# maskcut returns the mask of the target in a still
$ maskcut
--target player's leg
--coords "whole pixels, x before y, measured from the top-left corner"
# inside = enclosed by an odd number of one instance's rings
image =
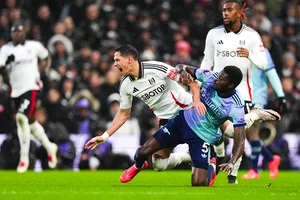
[[[38,97],[38,91],[31,91],[31,94],[30,107],[27,113],[28,113],[30,128],[30,132],[34,137],[38,139],[46,150],[48,154],[48,164],[50,168],[55,168],[57,164],[57,158],[56,156],[58,148],[56,144],[50,142],[45,132],[43,127],[37,122],[35,116],[36,108],[36,104]]]
[[[259,134],[260,122],[256,122],[251,128],[250,127],[246,133],[247,138],[251,146],[251,158],[250,156],[251,161],[251,165],[250,169],[247,174],[243,175],[242,178],[243,179],[259,179],[260,177],[258,173],[258,162],[259,156],[261,152],[262,148],[262,142],[259,137]]]
[[[199,138],[197,141],[192,141],[194,142],[189,144],[190,152],[192,160],[192,186],[211,186],[214,184],[216,173],[216,163],[214,159],[212,162],[209,162],[210,154],[210,144],[205,142]]]
[[[23,94],[17,98],[13,98],[14,106],[15,104],[16,114],[17,132],[19,140],[20,146],[20,158],[17,170],[19,173],[23,173],[27,171],[29,164],[29,159],[30,139],[30,129],[28,116],[26,111],[27,111],[30,106],[30,93],[28,92]]]
[[[280,160],[281,160],[280,156],[276,155],[273,155],[267,148],[263,143],[261,153],[266,161],[268,162],[268,164],[270,171],[270,178],[275,179],[277,176],[279,171],[278,167],[279,169]],[[267,123],[269,124],[265,124],[265,128],[267,128],[271,135],[276,135],[276,129],[273,124]]]
[[[20,146],[20,158],[17,170],[19,173],[23,173],[27,171],[29,164],[29,159],[30,139],[30,131],[29,122],[27,116],[20,112],[19,112],[16,114],[17,130]]]
[[[162,171],[167,169],[171,169],[177,166],[183,162],[191,162],[190,154],[187,152],[182,152],[172,153],[172,152],[174,148],[172,147],[170,148],[168,148],[160,150],[154,153],[152,157],[152,161],[153,169],[156,171]],[[167,122],[167,120],[161,120],[160,122],[160,126],[165,125]]]
[[[180,144],[180,137],[178,137],[178,134],[179,128],[177,127],[179,123],[178,122],[178,117],[175,117],[175,118],[169,121],[167,125],[161,128],[142,145],[142,147],[138,148],[134,156],[135,164],[125,171],[123,173],[120,178],[121,183],[125,183],[131,181],[134,177],[136,175],[142,170],[148,167],[147,158],[154,153],[162,149],[163,149],[176,146],[176,145]]]

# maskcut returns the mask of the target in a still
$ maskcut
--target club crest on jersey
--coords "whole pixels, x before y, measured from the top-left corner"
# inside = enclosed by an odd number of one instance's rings
[[[149,79],[148,80],[151,85],[154,85],[156,82],[154,78],[153,77]]]

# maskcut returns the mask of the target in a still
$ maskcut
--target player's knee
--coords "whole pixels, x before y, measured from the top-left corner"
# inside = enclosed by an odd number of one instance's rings
[[[207,186],[208,185],[208,181],[207,181],[206,177],[202,177],[195,180],[192,180],[192,186]]]
[[[167,169],[168,163],[168,158],[164,159],[160,158],[155,158],[153,155],[152,157],[152,161],[153,169],[156,171],[162,171]]]
[[[17,125],[18,125],[22,127],[25,123],[28,124],[29,122],[27,116],[21,113],[17,113],[16,115],[16,119]]]

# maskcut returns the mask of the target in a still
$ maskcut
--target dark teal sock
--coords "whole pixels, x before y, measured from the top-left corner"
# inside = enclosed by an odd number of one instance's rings
[[[252,149],[251,158],[251,164],[252,164],[251,168],[255,170],[257,173],[258,169],[258,162],[259,156],[261,152],[262,146],[261,142],[258,140],[256,141],[250,141],[251,149]]]

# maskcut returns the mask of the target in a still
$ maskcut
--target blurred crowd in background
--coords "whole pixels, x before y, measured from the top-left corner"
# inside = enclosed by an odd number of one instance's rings
[[[148,107],[138,100],[134,102],[133,112],[129,121],[112,137],[106,143],[101,145],[94,151],[85,151],[82,146],[90,138],[96,135],[101,135],[112,120],[119,108],[119,98],[118,91],[120,76],[119,71],[112,66],[114,49],[122,44],[129,43],[135,46],[140,53],[139,57],[141,61],[152,60],[162,61],[174,66],[179,63],[184,63],[195,66],[200,66],[204,51],[206,35],[210,29],[222,23],[222,12],[223,0],[0,0],[0,47],[10,40],[10,27],[14,21],[20,20],[24,21],[27,38],[40,41],[50,52],[52,59],[52,69],[42,73],[43,90],[40,94],[41,100],[38,106],[37,116],[39,123],[43,125],[49,138],[59,145],[59,168],[66,169],[126,168],[131,165],[135,150],[151,134],[158,128],[158,121]],[[287,111],[282,114],[282,120],[274,125],[276,137],[268,147],[274,152],[282,157],[281,169],[300,169],[300,0],[247,0],[247,8],[245,12],[248,18],[243,22],[258,31],[262,37],[265,47],[269,49],[282,82],[287,101]],[[14,118],[13,118],[8,85],[0,81],[0,169],[15,169],[19,159],[19,148]],[[31,168],[47,169],[46,153],[37,142],[33,141],[31,145],[31,159],[39,161]],[[276,110],[277,97],[269,86],[269,107]]]

